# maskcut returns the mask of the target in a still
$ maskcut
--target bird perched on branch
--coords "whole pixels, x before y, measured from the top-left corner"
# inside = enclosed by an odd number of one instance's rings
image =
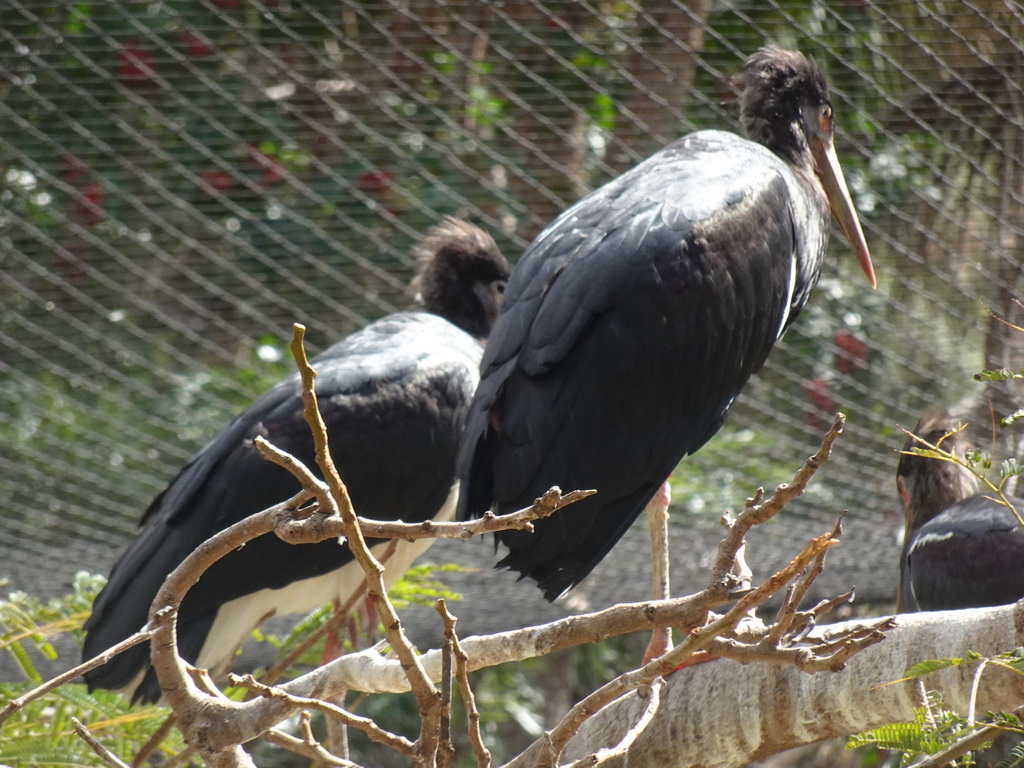
[[[417,522],[430,518],[450,519],[456,502],[455,456],[468,404],[477,383],[482,345],[498,312],[509,268],[490,235],[467,223],[452,218],[428,232],[419,245],[420,272],[415,282],[425,311],[397,313],[378,320],[314,357],[315,387],[334,459],[358,514],[375,519]],[[290,498],[301,489],[290,473],[258,456],[252,440],[260,434],[316,471],[313,438],[304,418],[298,374],[285,379],[245,410],[193,457],[144,513],[142,532],[116,563],[86,625],[85,658],[89,658],[133,634],[146,623],[150,605],[166,576],[205,539],[250,515]],[[178,620],[179,651],[186,660],[213,671],[223,668],[254,627],[270,615],[307,611],[333,599],[341,604],[364,587],[363,575],[348,548],[334,540],[294,547],[269,534],[224,557],[200,579],[183,601]],[[130,688],[133,701],[155,701],[161,693],[144,645],[133,648],[85,676],[90,687]],[[391,585],[430,542],[398,542],[386,561],[385,581]],[[385,544],[376,542],[378,557]]]
[[[834,115],[824,77],[811,58],[778,48],[766,48],[748,58],[744,74],[739,116],[747,138],[720,131],[700,131],[680,139],[570,207],[534,240],[516,266],[482,363],[482,379],[472,404],[459,457],[460,515],[473,517],[491,509],[502,513],[527,506],[548,487],[597,490],[597,494],[535,524],[536,532],[506,531],[497,535],[509,552],[500,563],[536,581],[549,600],[580,582],[614,546],[683,457],[696,451],[718,431],[736,397],[801,310],[818,278],[828,239],[830,207],[871,284],[876,284],[866,244],[833,148]]]
[[[965,467],[949,460],[906,453],[915,448],[924,449],[922,443],[912,437],[906,443],[898,465],[897,483],[905,513],[905,531],[900,563],[900,588],[897,609],[902,612],[942,610],[1003,605],[1024,598],[1024,530],[1014,513],[991,491],[980,492],[977,478]],[[912,434],[962,459],[969,442],[963,430],[958,431],[948,416],[925,416],[914,429]],[[1024,500],[1009,497],[1019,514],[1024,514]]]

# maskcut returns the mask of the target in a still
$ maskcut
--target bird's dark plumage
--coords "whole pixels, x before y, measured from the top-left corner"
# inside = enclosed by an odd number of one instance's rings
[[[905,535],[900,564],[899,610],[906,612],[954,609],[1002,605],[1024,598],[1024,532],[1013,513],[990,492],[979,492],[976,478],[964,467],[949,461],[904,453],[900,458],[897,479],[905,511]],[[931,444],[962,457],[968,441],[963,431],[950,434],[955,427],[946,416],[928,416],[920,421],[912,433]],[[1024,500],[1010,498],[1018,512],[1024,513]],[[911,438],[903,450],[923,447]]]
[[[779,49],[765,49],[748,60],[742,120],[762,144],[720,131],[704,131],[682,138],[569,208],[533,241],[515,269],[482,363],[482,379],[471,407],[459,459],[460,515],[478,515],[491,508],[503,513],[524,507],[554,484],[567,489],[597,489],[597,494],[536,523],[536,533],[513,531],[497,534],[510,551],[501,563],[536,581],[550,600],[583,579],[620,538],[682,457],[699,449],[721,426],[736,396],[798,314],[818,278],[827,238],[829,200],[815,174],[824,174],[817,156],[831,155],[832,117],[824,80],[811,60]],[[871,266],[857,225],[855,236],[867,271]]]
[[[477,382],[482,340],[494,321],[509,267],[488,234],[453,218],[429,232],[420,244],[421,270],[417,281],[426,312],[404,312],[382,318],[325,351],[312,361],[319,404],[327,427],[333,459],[348,487],[355,509],[365,517],[413,522],[453,512],[454,459],[468,403]],[[235,522],[294,495],[300,489],[290,473],[260,458],[252,443],[259,434],[315,470],[312,436],[302,414],[301,381],[293,374],[256,401],[196,454],[146,510],[141,533],[116,564],[86,626],[85,658],[91,657],[144,626],[151,602],[166,576],[204,540]],[[185,597],[177,623],[182,657],[208,667],[222,664],[266,614],[304,611],[334,599],[345,600],[363,581],[347,547],[332,541],[292,547],[270,534],[257,539],[218,562]],[[153,702],[160,692],[148,660],[148,646],[138,646],[85,676],[92,687],[119,688],[131,685],[141,671],[149,670],[132,697]],[[425,547],[403,542],[386,565],[392,582]]]

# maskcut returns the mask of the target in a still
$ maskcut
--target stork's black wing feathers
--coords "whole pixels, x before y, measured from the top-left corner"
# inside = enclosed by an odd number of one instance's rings
[[[481,348],[470,336],[439,317],[423,313],[401,313],[384,318],[325,351],[312,361],[319,404],[327,427],[333,457],[359,513],[371,518],[418,521],[434,516],[451,490],[455,455],[467,401],[475,388]],[[86,651],[101,651],[144,626],[151,601],[168,573],[209,536],[271,504],[291,498],[300,488],[290,473],[259,457],[251,440],[260,434],[316,471],[311,434],[302,414],[301,385],[297,375],[287,378],[255,402],[197,453],[146,512],[144,529],[117,564],[87,623]],[[178,619],[182,656],[194,661],[220,605],[242,596],[337,570],[352,558],[349,550],[333,541],[293,547],[272,536],[263,536],[218,562],[188,594]],[[149,647],[139,646],[92,673],[89,682],[110,689],[126,685],[146,661]]]
[[[1024,532],[1011,511],[983,493],[965,499],[947,508],[912,533],[905,549],[901,588],[903,609],[909,611],[947,610],[1001,605],[1016,602],[1024,593]],[[1024,501],[1013,500],[1017,510],[1024,510]]]
[[[502,563],[537,581],[550,599],[577,583],[604,557],[683,456],[696,450],[717,431],[740,388],[760,366],[812,287],[796,284],[794,191],[782,162],[765,149],[723,132],[702,132],[682,139],[568,209],[532,244],[513,273],[484,357],[481,383],[470,409],[459,465],[462,514],[476,515],[493,506],[503,513],[526,506],[552,484],[567,489],[597,488],[598,494],[536,524],[536,533],[505,532],[498,535],[511,551]]]

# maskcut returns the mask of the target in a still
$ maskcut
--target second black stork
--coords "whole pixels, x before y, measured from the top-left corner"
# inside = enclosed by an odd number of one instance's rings
[[[482,343],[496,317],[509,268],[491,237],[472,225],[451,218],[428,233],[419,246],[421,269],[417,282],[425,312],[404,312],[386,316],[324,351],[311,362],[318,375],[315,385],[333,456],[358,513],[369,518],[415,522],[430,518],[450,518],[455,509],[455,455],[468,405],[477,382]],[[300,380],[293,374],[260,398],[206,444],[152,503],[143,518],[143,531],[116,563],[86,625],[85,658],[89,658],[131,635],[146,623],[150,605],[166,576],[204,540],[241,519],[293,496],[300,488],[291,474],[259,457],[252,443],[259,434],[315,470],[313,439],[303,417]],[[185,596],[178,619],[179,649],[185,660],[218,673],[254,627],[269,615],[303,612],[334,599],[342,604],[363,588],[363,575],[347,547],[335,541],[293,547],[267,534],[217,562]],[[129,689],[134,700],[155,701],[161,693],[148,659],[148,646],[136,646],[85,676],[91,687]],[[430,541],[398,542],[393,550],[377,541],[378,558],[386,553],[385,583],[392,584]]]
[[[1008,604],[1024,598],[1024,531],[1013,512],[991,492],[980,492],[976,477],[962,465],[942,459],[909,454],[910,449],[924,447],[912,437],[907,442],[898,464],[897,483],[905,513],[905,530],[900,562],[900,590],[897,609],[902,612],[947,610]],[[969,442],[963,430],[954,432],[954,425],[947,416],[926,416],[915,426],[914,435],[962,459]],[[1018,513],[1024,513],[1024,500],[1010,497]]]
[[[828,241],[830,207],[872,285],[876,282],[866,244],[833,148],[834,116],[826,82],[814,61],[796,52],[768,47],[748,58],[739,112],[747,138],[720,131],[701,131],[680,139],[586,197],[563,213],[532,242],[514,271],[482,364],[482,379],[472,404],[459,459],[461,515],[479,515],[491,508],[503,513],[527,506],[550,486],[599,492],[538,523],[535,532],[509,531],[497,535],[510,551],[500,563],[536,581],[549,600],[581,581],[618,541],[682,458],[696,451],[719,430],[735,398],[801,310],[818,278]]]

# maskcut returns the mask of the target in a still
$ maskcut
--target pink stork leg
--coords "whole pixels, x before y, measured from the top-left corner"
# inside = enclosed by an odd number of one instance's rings
[[[669,570],[670,560],[668,538],[668,510],[671,499],[671,489],[667,479],[645,508],[648,519],[652,558],[652,599],[658,600],[671,598]],[[654,628],[643,661],[644,665],[663,655],[672,648],[671,627]]]

